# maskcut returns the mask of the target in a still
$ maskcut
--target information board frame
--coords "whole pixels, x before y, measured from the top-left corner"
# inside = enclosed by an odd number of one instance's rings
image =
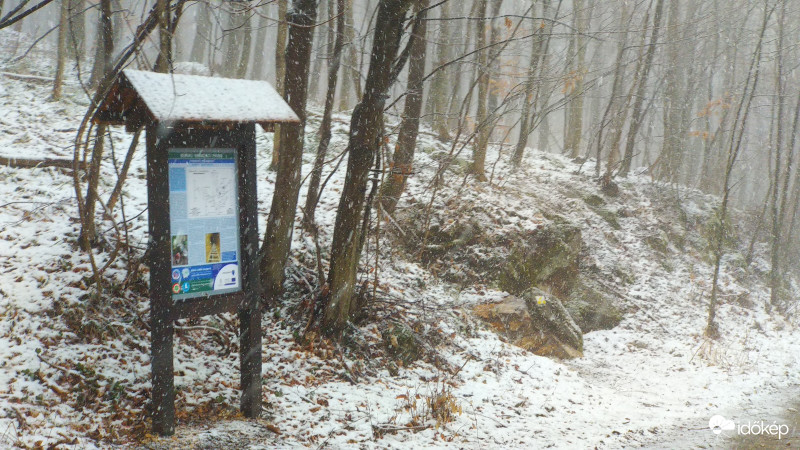
[[[279,123],[301,125],[301,119],[274,88],[266,81],[223,78],[125,69],[119,74],[106,92],[91,119],[94,124],[124,125],[127,132],[138,132],[146,128],[148,205],[150,239],[145,257],[150,270],[150,317],[152,386],[149,412],[155,433],[171,436],[175,428],[173,361],[173,335],[175,320],[236,311],[239,319],[241,401],[240,410],[247,418],[259,417],[261,409],[261,314],[259,302],[257,196],[255,124],[270,134]],[[238,250],[241,291],[214,293],[173,301],[172,292],[171,256],[168,167],[168,148],[201,148],[230,147],[236,151],[236,201],[239,208],[239,241]],[[213,241],[222,246],[222,235]],[[213,242],[209,237],[209,251]]]
[[[255,142],[255,124],[249,123],[208,126],[179,123],[171,125],[153,122],[146,127],[149,224],[150,236],[150,280],[151,314],[152,414],[154,431],[163,435],[173,434],[175,423],[173,359],[174,320],[228,312],[238,312],[240,327],[240,381],[242,388],[240,409],[246,417],[258,417],[261,410],[261,311],[258,304],[259,280],[257,269],[258,242]],[[169,149],[188,149],[231,148],[236,150],[236,202],[238,209],[239,245],[237,249],[240,261],[241,291],[204,295],[174,301],[172,293],[172,254],[170,216],[169,163]]]

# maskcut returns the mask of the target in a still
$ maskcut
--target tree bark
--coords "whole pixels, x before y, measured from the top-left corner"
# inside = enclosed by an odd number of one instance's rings
[[[288,27],[288,19],[287,15],[288,9],[288,0],[278,0],[278,27],[276,40],[275,75],[275,87],[277,92],[286,98],[284,89],[286,66],[286,58]],[[280,126],[276,126],[273,138],[273,147],[272,160],[270,166],[270,170],[277,170],[281,145],[281,135]]]
[[[201,1],[196,4],[197,10],[195,18],[195,32],[190,55],[190,61],[201,63],[206,63],[206,50],[207,44],[211,41],[212,25],[210,14],[210,7],[207,2]]]
[[[381,0],[378,7],[370,64],[363,96],[353,112],[349,137],[349,154],[347,170],[334,228],[329,275],[329,296],[324,306],[322,329],[328,335],[338,335],[357,311],[354,300],[356,277],[360,254],[360,224],[365,201],[366,184],[370,168],[380,144],[383,113],[387,94],[392,82],[393,63],[398,52],[402,35],[406,11],[414,1],[408,0]]]
[[[331,129],[332,115],[342,53],[344,45],[344,36],[345,18],[344,14],[345,0],[337,0],[337,8],[336,35],[333,50],[332,60],[329,69],[325,107],[319,133],[320,139],[309,184],[304,211],[304,223],[311,226],[315,223],[315,212],[318,200],[323,165],[331,138]]]
[[[314,27],[314,37],[312,41],[312,53],[313,53],[311,73],[317,74],[309,79],[308,97],[311,102],[317,103],[320,78],[322,78],[323,68],[323,60],[329,57],[329,50],[326,46],[327,41],[326,36],[325,29],[330,24],[328,23],[332,18],[334,13],[328,9],[328,4],[327,0],[319,0],[319,14],[321,25]],[[325,50],[323,54],[323,47]]]
[[[62,90],[65,66],[68,52],[67,47],[68,20],[70,8],[69,9],[70,0],[61,0],[61,6],[57,44],[57,56],[52,98],[59,101],[62,95]]]
[[[420,117],[422,110],[427,42],[427,31],[426,10],[429,0],[422,0],[417,8],[417,19],[412,30],[413,41],[410,50],[409,65],[406,94],[403,117],[400,127],[389,176],[380,190],[381,206],[387,213],[392,214],[405,188],[407,178],[413,171],[413,161],[419,129]]]
[[[778,23],[778,38],[776,82],[778,102],[777,133],[777,140],[773,181],[772,215],[771,256],[770,254],[771,265],[770,284],[771,292],[770,301],[773,306],[779,306],[783,274],[783,256],[787,247],[786,218],[789,188],[795,153],[794,149],[796,142],[800,117],[800,96],[795,110],[789,142],[785,145],[783,120],[785,107],[786,89],[784,74],[784,49],[786,10],[786,4],[781,1],[781,11]]]
[[[258,80],[262,80],[264,75],[264,59],[267,30],[269,19],[266,13],[262,7],[262,14],[258,22],[258,28],[256,33],[253,60],[253,79]]]
[[[104,141],[106,126],[102,124],[97,127],[87,182],[87,188],[85,218],[82,222],[81,232],[82,236],[78,241],[93,243],[96,239],[96,226],[94,218],[98,199],[98,189],[102,159],[104,148]],[[106,74],[110,68],[113,51],[113,31],[111,15],[111,0],[102,0],[100,22],[97,46],[99,50],[96,54],[91,83],[95,88],[99,82]]]
[[[475,120],[475,127],[477,127],[476,139],[473,148],[473,160],[470,169],[470,173],[476,176],[479,181],[488,181],[485,172],[485,160],[489,137],[487,118],[487,106],[490,77],[487,65],[489,50],[480,50],[476,56],[477,86],[478,90]],[[487,0],[478,0],[480,18],[476,26],[476,49],[480,49],[486,46],[486,28],[487,8],[488,4]]]
[[[610,128],[612,136],[607,164],[607,170],[603,183],[610,183],[612,169],[618,159],[618,148],[622,125],[617,119],[623,109],[619,105],[625,66],[623,60],[627,44],[628,12],[623,3],[620,7],[620,27],[621,38],[618,39],[613,83],[610,98],[600,123],[598,133],[595,169],[595,175],[599,177],[601,169],[603,142],[602,136],[606,127]]]
[[[86,14],[85,7],[85,0],[69,0],[68,31],[67,46],[70,56],[78,60],[82,59],[85,55]]]
[[[444,141],[450,139],[447,123],[447,109],[449,96],[453,94],[449,89],[449,77],[453,74],[449,67],[436,72],[431,82],[431,86],[427,106],[427,111],[431,118],[430,122],[433,129],[439,139]],[[448,62],[450,58],[450,28],[446,19],[439,26],[436,57],[436,66],[439,67]],[[445,2],[441,8],[441,17],[447,19],[450,14],[450,2]]]
[[[242,42],[242,47],[241,56],[238,62],[236,77],[240,79],[246,78],[249,66],[250,56],[252,48],[252,16],[249,11],[243,11],[243,20],[241,32]]]
[[[222,64],[217,71],[227,77],[233,77],[237,76],[241,59],[242,50],[245,38],[245,23],[246,17],[245,6],[238,2],[229,2],[229,10],[225,13],[227,19],[226,28],[223,32],[223,53]]]
[[[452,81],[451,95],[447,107],[447,119],[446,124],[449,130],[452,122],[451,118],[458,122],[462,119],[460,111],[462,104],[463,97],[461,95],[463,74],[467,72],[464,70],[465,64],[463,60],[453,67],[453,72],[459,74]],[[451,28],[450,40],[453,42],[463,41],[462,48],[462,54],[467,54],[470,48],[471,40],[474,34],[470,30],[474,24],[467,27],[466,35],[464,35],[463,29],[455,26]],[[465,3],[457,3],[456,10],[452,13],[456,16],[465,12]],[[470,9],[470,17],[477,17],[479,4],[476,0]],[[471,97],[470,91],[466,96]],[[463,113],[468,115],[468,110]]]
[[[95,135],[95,141],[93,146],[87,179],[87,192],[85,198],[85,207],[81,223],[81,229],[79,241],[82,245],[94,245],[96,241],[96,225],[95,221],[96,203],[98,200],[98,193],[97,189],[99,182],[102,158],[104,147],[104,141],[106,128],[106,124],[98,124]],[[90,251],[90,248],[83,248],[84,251]]]
[[[574,159],[580,156],[581,144],[583,130],[584,86],[586,44],[584,36],[588,27],[584,0],[573,0],[574,27],[577,29],[571,44],[574,50],[571,64],[572,70],[567,74],[569,84],[566,90],[566,96],[572,96],[568,103],[566,122],[565,144],[564,152]]]
[[[96,88],[100,80],[106,72],[110,69],[111,61],[114,49],[114,32],[111,14],[111,0],[100,0],[100,10],[95,57],[89,84],[92,88]]]
[[[678,29],[681,25],[680,0],[670,0],[669,5],[669,11],[667,33],[667,66],[665,70],[665,92],[663,120],[664,138],[662,149],[656,172],[657,178],[663,181],[678,182],[679,173],[683,160],[683,139],[681,127],[681,115],[685,105],[681,100],[685,84],[683,65],[681,60],[680,43],[681,35]]]
[[[708,316],[705,335],[711,338],[719,337],[719,330],[715,320],[719,275],[724,249],[725,232],[727,223],[728,207],[730,196],[730,186],[733,170],[739,156],[753,98],[758,85],[763,41],[770,15],[774,9],[772,9],[765,9],[759,37],[750,64],[743,94],[740,99],[734,118],[733,128],[730,135],[725,173],[724,175],[722,201],[719,210],[719,223],[715,234],[714,251],[714,268],[712,282],[712,287],[708,311]]]
[[[159,53],[155,65],[155,72],[167,73],[172,71],[172,33],[170,28],[172,15],[169,6],[170,0],[156,0],[156,6],[159,36]]]
[[[126,180],[129,169],[139,141],[142,130],[140,129],[134,133],[127,153],[126,154],[123,164],[120,170],[116,184],[106,203],[106,208],[109,212],[113,210],[122,193],[122,188]]]
[[[487,115],[485,121],[485,126],[481,128],[481,132],[478,137],[481,147],[481,151],[484,167],[487,148],[499,120],[498,111],[499,97],[497,93],[497,89],[492,89],[492,84],[497,82],[498,71],[496,67],[500,61],[500,55],[502,54],[504,47],[497,49],[492,48],[489,52],[486,66],[488,71],[487,76]],[[489,30],[489,44],[496,44],[500,39],[500,29],[497,25],[497,21],[503,0],[496,0],[491,3]]]
[[[260,271],[265,299],[268,303],[275,303],[281,294],[286,260],[290,249],[300,184],[308,85],[308,81],[313,33],[312,25],[316,22],[317,0],[294,0],[291,14],[287,17],[290,23],[286,60],[287,64],[284,85],[284,96],[290,106],[300,118],[300,124],[285,124],[280,128],[282,147],[279,157],[276,180],[266,232],[261,250]]]
[[[631,115],[631,122],[626,139],[625,150],[619,174],[624,177],[628,175],[633,160],[636,137],[644,119],[644,115],[642,112],[647,85],[647,81],[654,57],[663,13],[664,0],[657,0],[653,22],[653,28],[646,53],[645,58],[641,72],[637,75],[638,83],[633,108]]]
[[[539,65],[544,63],[547,49],[545,45],[547,39],[549,42],[549,37],[544,37],[542,33],[537,33],[537,36],[533,38],[529,67],[522,102],[522,109],[520,113],[520,121],[519,134],[514,153],[512,157],[512,166],[516,168],[520,166],[522,161],[529,137],[533,129],[531,125],[534,120],[535,111],[534,95],[539,84],[535,78],[540,70]],[[549,9],[549,0],[543,1],[543,16],[546,16]]]
[[[344,37],[347,47],[346,56],[343,69],[343,77],[340,92],[340,99],[339,110],[346,110],[350,108],[352,97],[351,91],[355,85],[356,96],[360,95],[360,74],[358,70],[358,63],[353,15],[353,0],[346,0]]]

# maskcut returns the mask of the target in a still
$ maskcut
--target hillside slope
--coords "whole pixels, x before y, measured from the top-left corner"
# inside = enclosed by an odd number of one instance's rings
[[[126,281],[126,257],[113,263],[106,275],[109,287],[103,297],[91,295],[88,258],[76,249],[77,226],[71,175],[57,168],[0,168],[0,354],[0,445],[102,447],[114,444],[166,447],[363,447],[367,448],[472,447],[505,448],[725,445],[726,436],[708,430],[709,417],[719,414],[735,421],[780,419],[791,398],[800,398],[800,347],[796,309],[787,317],[765,311],[768,292],[761,280],[765,265],[758,255],[749,270],[743,270],[735,247],[725,261],[719,319],[722,338],[714,342],[703,339],[711,270],[704,249],[704,230],[716,199],[697,192],[653,183],[643,175],[621,181],[619,197],[605,197],[585,169],[559,156],[531,150],[523,169],[512,173],[495,146],[486,160],[495,164],[491,183],[478,183],[463,175],[464,160],[457,158],[434,195],[430,182],[451,145],[422,136],[413,178],[395,220],[382,222],[377,264],[379,280],[369,320],[353,330],[345,343],[297,337],[316,283],[314,238],[297,227],[289,272],[285,305],[264,317],[264,417],[250,422],[238,416],[238,365],[235,317],[226,315],[178,323],[175,362],[179,424],[176,438],[148,436],[145,410],[149,393],[149,344],[146,278]],[[478,277],[444,277],[472,269],[457,258],[423,262],[399,243],[430,203],[432,222],[478,221],[494,237],[532,230],[560,216],[582,230],[581,274],[607,287],[624,315],[618,327],[584,334],[584,357],[566,361],[537,356],[504,342],[471,312],[476,305],[501,300],[510,295]],[[70,157],[72,140],[84,107],[83,94],[73,85],[61,103],[47,103],[47,85],[0,76],[1,156]],[[120,230],[124,219],[133,256],[140,256],[146,244],[147,215],[142,146],[136,155],[124,197],[125,216],[114,212]],[[327,249],[345,168],[333,158],[325,172],[338,168],[326,187],[318,213],[321,249]],[[271,136],[258,134],[259,199],[263,226],[275,178],[268,170]],[[412,331],[421,359],[405,365],[384,341],[397,326]],[[335,118],[331,155],[338,155],[345,147],[347,116]],[[116,162],[123,158],[131,137],[119,128],[111,131]],[[374,236],[365,251],[363,281],[373,280],[376,256]],[[101,199],[113,188],[115,167],[111,157],[105,162]],[[480,259],[502,256],[502,247],[470,246]],[[107,219],[98,228],[113,243],[115,228]],[[315,148],[315,119],[308,125],[308,148]],[[314,155],[305,154],[303,174],[309,173]],[[97,255],[100,265],[110,256],[107,250]]]

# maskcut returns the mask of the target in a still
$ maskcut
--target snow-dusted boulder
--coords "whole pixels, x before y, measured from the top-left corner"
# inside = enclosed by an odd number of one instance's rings
[[[503,290],[518,295],[533,287],[546,288],[561,298],[566,298],[574,285],[579,272],[579,262],[582,245],[581,229],[563,219],[558,217],[550,223],[531,232],[517,236],[514,240],[510,254],[505,262],[500,268],[497,278],[500,286]]]
[[[582,332],[558,298],[538,289],[534,288],[523,293],[520,297],[511,296],[499,302],[477,305],[474,310],[476,315],[487,322],[495,332],[505,337],[512,344],[530,351],[538,355],[566,359],[581,357],[583,353],[583,341]]]

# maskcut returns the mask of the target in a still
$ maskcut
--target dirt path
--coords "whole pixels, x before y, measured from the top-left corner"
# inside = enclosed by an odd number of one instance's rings
[[[784,409],[784,414],[780,417],[775,419],[778,425],[785,425],[788,430],[788,435],[779,437],[774,434],[770,434],[766,433],[745,435],[739,434],[729,440],[730,448],[743,450],[758,449],[787,448],[800,448],[800,401],[796,401],[794,406]],[[765,420],[765,425],[770,426],[772,422],[767,423]]]

